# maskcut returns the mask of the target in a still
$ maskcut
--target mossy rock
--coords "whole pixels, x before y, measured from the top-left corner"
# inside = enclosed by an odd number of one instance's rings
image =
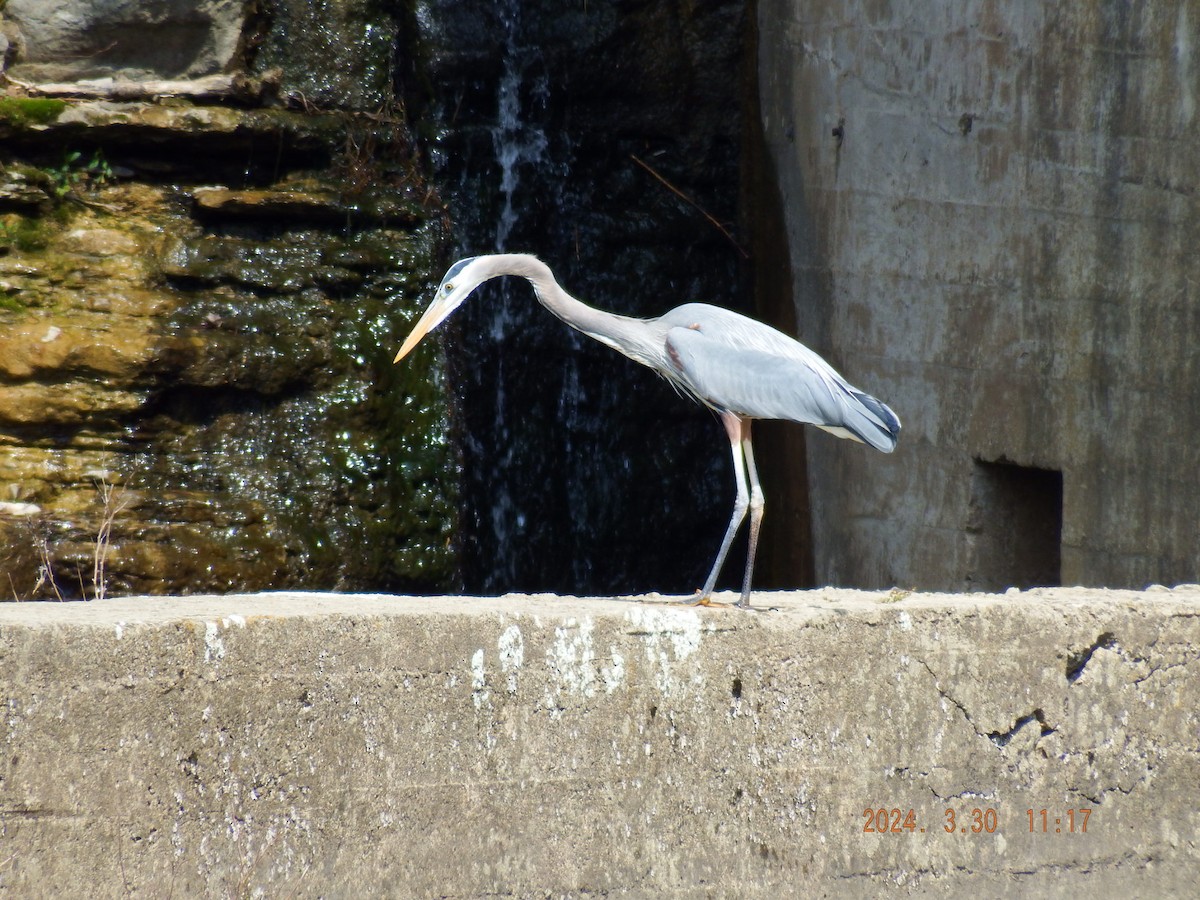
[[[67,107],[66,101],[55,98],[0,97],[0,122],[19,128],[25,128],[48,125],[56,120]]]
[[[45,250],[49,244],[51,235],[57,229],[57,223],[41,217],[11,215],[0,217],[0,247],[19,251],[23,253],[35,253]]]

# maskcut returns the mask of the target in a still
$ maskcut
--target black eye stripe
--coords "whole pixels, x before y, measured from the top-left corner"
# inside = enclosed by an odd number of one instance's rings
[[[450,282],[470,263],[475,259],[473,258],[467,258],[454,263],[447,272],[442,283]]]

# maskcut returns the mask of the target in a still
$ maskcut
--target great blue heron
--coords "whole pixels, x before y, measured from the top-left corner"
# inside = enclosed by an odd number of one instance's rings
[[[451,314],[482,282],[506,274],[528,279],[539,301],[565,323],[659,373],[681,390],[718,413],[731,442],[737,493],[732,516],[711,570],[699,595],[699,602],[707,604],[735,534],[749,509],[750,519],[746,568],[738,607],[747,608],[764,502],[752,452],[751,423],[755,418],[780,419],[811,424],[841,437],[868,444],[887,454],[894,449],[900,428],[898,417],[883,402],[853,387],[813,351],[770,326],[723,308],[700,303],[684,304],[657,318],[641,319],[614,314],[590,307],[563,291],[547,264],[528,254],[493,254],[463,259],[450,266],[429,306],[394,357],[397,363],[427,334]]]

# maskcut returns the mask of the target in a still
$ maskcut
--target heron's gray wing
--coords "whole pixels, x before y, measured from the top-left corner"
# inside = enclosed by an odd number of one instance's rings
[[[879,400],[852,387],[834,370],[811,351],[774,330],[767,341],[747,340],[744,334],[728,340],[705,333],[706,325],[671,328],[666,334],[667,354],[680,383],[703,401],[715,407],[754,418],[782,419],[811,424],[868,444],[886,453],[894,450],[900,424],[893,412]]]

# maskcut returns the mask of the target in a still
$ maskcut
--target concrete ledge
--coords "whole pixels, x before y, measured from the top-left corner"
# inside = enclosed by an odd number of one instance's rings
[[[0,604],[0,692],[5,714],[0,777],[0,887],[18,896],[710,896],[871,896],[888,884],[913,894],[1088,892],[1092,897],[1188,896],[1200,863],[1200,586],[1140,593],[1066,589],[997,596],[890,595],[833,590],[756,596],[775,611],[699,610],[638,601],[535,597],[489,599],[273,594],[222,597],[120,599],[83,604]],[[886,818],[888,833],[863,833]]]

